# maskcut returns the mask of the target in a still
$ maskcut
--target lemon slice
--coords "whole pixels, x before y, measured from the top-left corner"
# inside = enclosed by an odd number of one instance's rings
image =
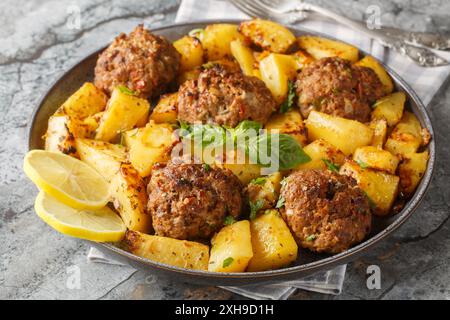
[[[106,180],[96,171],[88,165],[79,160],[64,154],[40,150],[33,150],[26,155],[24,161],[24,170],[27,175],[41,190],[67,205],[77,209],[99,209],[105,206],[109,199],[109,186]]]
[[[108,207],[104,207],[98,210],[80,209],[74,209],[60,202],[41,190],[35,201],[35,210],[38,216],[49,225],[56,230],[66,235],[98,242],[115,242],[119,241],[124,237],[126,230],[124,223],[118,215]]]

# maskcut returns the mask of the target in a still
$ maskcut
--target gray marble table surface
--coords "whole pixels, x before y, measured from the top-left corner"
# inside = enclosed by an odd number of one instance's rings
[[[125,267],[87,263],[86,256],[89,248],[85,242],[60,235],[41,222],[34,212],[33,203],[37,190],[22,173],[22,159],[27,150],[27,125],[38,98],[59,75],[88,53],[107,43],[120,32],[129,31],[138,23],[143,22],[152,27],[173,23],[178,5],[177,0],[101,0],[65,1],[43,0],[8,0],[0,2],[0,253],[0,299],[241,299],[222,289],[180,283],[172,279],[163,279]],[[366,255],[349,265],[343,293],[339,296],[328,296],[299,290],[291,299],[450,299],[450,162],[450,86],[447,81],[429,107],[431,117],[436,129],[437,165],[432,185],[424,201],[409,221],[397,232]],[[356,19],[363,19],[368,5],[375,4],[380,5],[383,23],[405,29],[450,32],[450,1],[441,0],[343,1],[322,0],[314,2]],[[366,270],[368,265],[378,265],[381,269],[381,289],[369,290],[366,285]],[[73,270],[80,270],[80,288],[72,287],[67,281]],[[81,13],[80,28],[69,28],[78,22],[70,19],[78,7]]]

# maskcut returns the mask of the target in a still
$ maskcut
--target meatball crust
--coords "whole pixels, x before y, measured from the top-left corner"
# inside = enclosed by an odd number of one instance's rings
[[[299,74],[296,82],[297,94],[299,98],[299,104],[302,115],[306,118],[313,109],[333,115],[365,122],[369,121],[370,111],[370,104],[383,95],[383,86],[377,76],[371,69],[363,67],[356,67],[349,61],[336,57],[324,58],[307,65]]]
[[[225,217],[230,215],[236,218],[241,212],[244,202],[242,197],[243,188],[237,177],[229,170],[199,164],[175,163],[170,162],[166,165],[154,168],[147,188],[149,196],[148,209],[152,217],[153,227],[157,235],[170,237],[178,239],[208,239],[223,226]]]
[[[281,195],[285,200],[284,206],[281,210],[282,216],[290,228],[296,240],[300,246],[316,252],[337,253],[347,250],[353,245],[362,241],[370,231],[372,219],[369,203],[365,194],[357,185],[353,178],[329,171],[315,170],[306,170],[292,173],[287,179],[281,190]]]
[[[180,87],[178,101],[178,119],[185,122],[192,123],[216,124],[234,127],[244,120],[253,120],[264,124],[276,108],[276,103],[269,90],[261,80],[255,77],[246,76],[239,72],[234,72],[219,65],[216,65],[201,72],[197,80],[191,80],[187,81]]]
[[[95,69],[95,85],[99,88],[110,94],[116,86],[123,85],[130,89],[137,92],[140,96],[145,98],[154,97],[161,94],[168,84],[174,80],[179,68],[180,55],[169,41],[162,37],[153,34],[142,26],[144,25],[139,25],[128,35],[121,33],[113,42],[109,47],[100,54]]]

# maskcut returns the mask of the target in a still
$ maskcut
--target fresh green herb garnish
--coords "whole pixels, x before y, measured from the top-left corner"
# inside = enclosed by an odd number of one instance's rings
[[[286,100],[281,104],[279,113],[285,113],[290,109],[292,108],[296,95],[295,89],[294,82],[290,80],[288,80],[288,94]]]
[[[227,216],[224,220],[224,225],[230,225],[236,222],[236,221],[233,216]]]
[[[232,257],[230,257],[226,258],[224,261],[223,259],[223,263],[222,267],[225,268],[231,265],[234,260]]]
[[[306,241],[314,241],[316,239],[316,235],[312,234],[313,235],[309,235],[306,239]]]
[[[194,37],[199,39],[200,41],[201,39],[202,38],[205,31],[205,30],[201,28],[199,28],[191,30],[188,34],[190,37]]]
[[[340,167],[338,166],[340,165],[335,164],[329,160],[324,158],[320,159],[324,162],[329,170],[335,172],[339,172]]]
[[[356,160],[357,164],[362,168],[365,169],[369,167],[370,166],[366,163],[360,160]]]
[[[210,69],[214,67],[217,63],[211,62],[209,62],[202,65],[203,70],[204,69]]]
[[[204,170],[208,172],[209,171],[211,170],[211,166],[209,164],[205,163],[202,165],[202,166]]]
[[[118,88],[120,91],[121,92],[128,95],[135,96],[137,95],[137,92],[131,90],[125,86],[121,85],[122,86],[118,86]]]
[[[264,185],[266,183],[267,179],[268,178],[263,177],[259,177],[250,181],[250,184],[260,185]]]
[[[251,220],[255,219],[256,217],[257,212],[261,209],[262,209],[265,203],[264,200],[260,199],[254,202],[249,201],[250,209],[250,214],[249,216]]]
[[[277,202],[276,207],[276,208],[280,208],[284,206],[285,204],[285,198],[281,196],[280,196]]]

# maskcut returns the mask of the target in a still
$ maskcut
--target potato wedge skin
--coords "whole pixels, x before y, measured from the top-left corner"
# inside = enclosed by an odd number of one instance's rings
[[[351,154],[359,147],[365,146],[371,143],[373,136],[373,130],[364,124],[357,121],[333,116],[323,113],[315,111],[312,111],[306,121],[306,126],[308,130],[309,140],[313,141],[318,139],[322,139],[330,143],[343,152],[347,156]]]
[[[180,65],[180,71],[182,72],[191,70],[203,64],[203,60],[204,52],[202,45],[199,39],[189,36],[185,36],[173,42],[173,45],[178,52],[179,52],[181,56]]]
[[[322,58],[338,56],[339,57],[348,60],[352,62],[356,62],[359,57],[359,50],[355,47],[336,40],[332,40],[320,37],[314,36],[310,36],[306,35],[304,36],[300,36],[297,40],[300,48],[304,50],[315,59],[318,60]]]
[[[127,153],[125,147],[120,145],[116,145],[101,141],[88,139],[76,139],[76,147],[80,157],[80,160],[87,163],[103,176],[109,183],[115,175],[119,172],[121,164],[122,163],[127,161]]]
[[[115,88],[108,103],[107,107],[99,125],[95,139],[109,142],[115,139],[123,132],[134,128],[138,123],[145,124],[150,108],[149,102],[145,99],[122,92],[119,88]]]
[[[231,42],[237,39],[243,40],[243,36],[239,33],[236,25],[230,24],[209,24],[205,29],[201,41],[203,48],[205,51],[206,61],[210,61],[219,60],[225,58],[231,58],[232,56],[230,45]]]
[[[371,120],[385,119],[389,127],[396,125],[402,118],[406,96],[403,92],[396,92],[378,100],[374,105],[374,109],[371,115]]]
[[[83,119],[87,117],[95,114],[104,110],[106,106],[108,98],[104,92],[96,87],[95,87],[93,83],[87,82],[66,100],[61,107],[57,110],[56,114],[66,114],[72,117]]]
[[[148,200],[145,183],[131,164],[123,163],[115,176],[111,180],[110,185],[111,195],[115,209],[118,211],[122,219],[129,230],[137,231],[145,233],[149,233],[152,229],[151,222],[151,217],[146,208]]]
[[[408,197],[413,194],[417,186],[420,182],[426,170],[427,164],[429,157],[429,151],[423,151],[425,152],[409,154],[404,158],[402,162],[399,166],[400,186],[400,190],[404,195]]]
[[[387,72],[381,64],[375,59],[371,56],[368,55],[363,58],[357,62],[355,63],[358,67],[359,66],[367,67],[371,69],[376,73],[380,80],[383,85],[385,94],[389,94],[393,91],[394,87],[393,81]]]
[[[211,243],[212,245],[210,253],[210,258],[208,267],[208,271],[221,272],[244,272],[250,260],[253,256],[250,227],[250,222],[247,220],[243,220],[224,227],[212,238]]]
[[[178,92],[174,93],[168,94],[162,96],[150,115],[150,120],[152,120],[156,123],[170,123],[174,124],[177,123],[178,107]]]
[[[242,22],[239,27],[239,31],[245,36],[245,38],[265,50],[277,53],[285,53],[295,42],[295,36],[286,27],[271,21],[259,19],[252,19],[254,20]]]
[[[137,128],[124,133],[125,143],[129,150],[129,159],[134,168],[139,172],[140,176],[145,177],[149,175],[154,164],[161,162],[167,162],[170,158],[170,152],[173,146],[178,140],[173,133],[173,128],[170,124],[164,123],[158,124],[151,121],[143,128]]]
[[[207,271],[209,256],[209,247],[203,244],[191,241],[181,240],[165,237],[150,235],[134,231],[127,231],[126,235],[124,240],[128,250],[132,253],[141,257],[158,262],[182,268]]]
[[[326,170],[327,166],[324,160],[327,160],[336,165],[340,166],[344,163],[345,159],[345,155],[338,149],[328,142],[322,139],[318,139],[307,145],[303,148],[304,152],[310,156],[311,161],[305,163],[298,166],[295,170],[302,170],[317,169]]]
[[[250,224],[251,230],[251,235],[253,251],[253,256],[249,263],[247,270],[251,272],[277,269],[288,265],[297,259],[298,247],[289,229],[284,221],[279,214],[277,210],[268,210],[263,214],[252,220]]]
[[[384,150],[371,146],[359,147],[361,148],[356,149],[353,155],[353,160],[354,160],[361,165],[377,170],[384,171],[390,174],[395,175],[396,170],[399,162],[399,159],[388,151]]]
[[[266,124],[265,129],[270,130],[278,130],[279,133],[289,134],[297,140],[301,146],[307,145],[307,135],[306,128],[299,110],[295,109],[291,109],[285,113],[280,114],[280,113],[273,114]]]
[[[399,185],[399,177],[378,171],[373,170],[368,168],[364,169],[354,161],[348,160],[343,165],[340,170],[340,174],[348,175],[354,178],[357,182],[360,188],[365,191],[370,199],[374,202],[375,208],[372,208],[375,215],[382,216],[389,214],[395,199],[398,193]]]

